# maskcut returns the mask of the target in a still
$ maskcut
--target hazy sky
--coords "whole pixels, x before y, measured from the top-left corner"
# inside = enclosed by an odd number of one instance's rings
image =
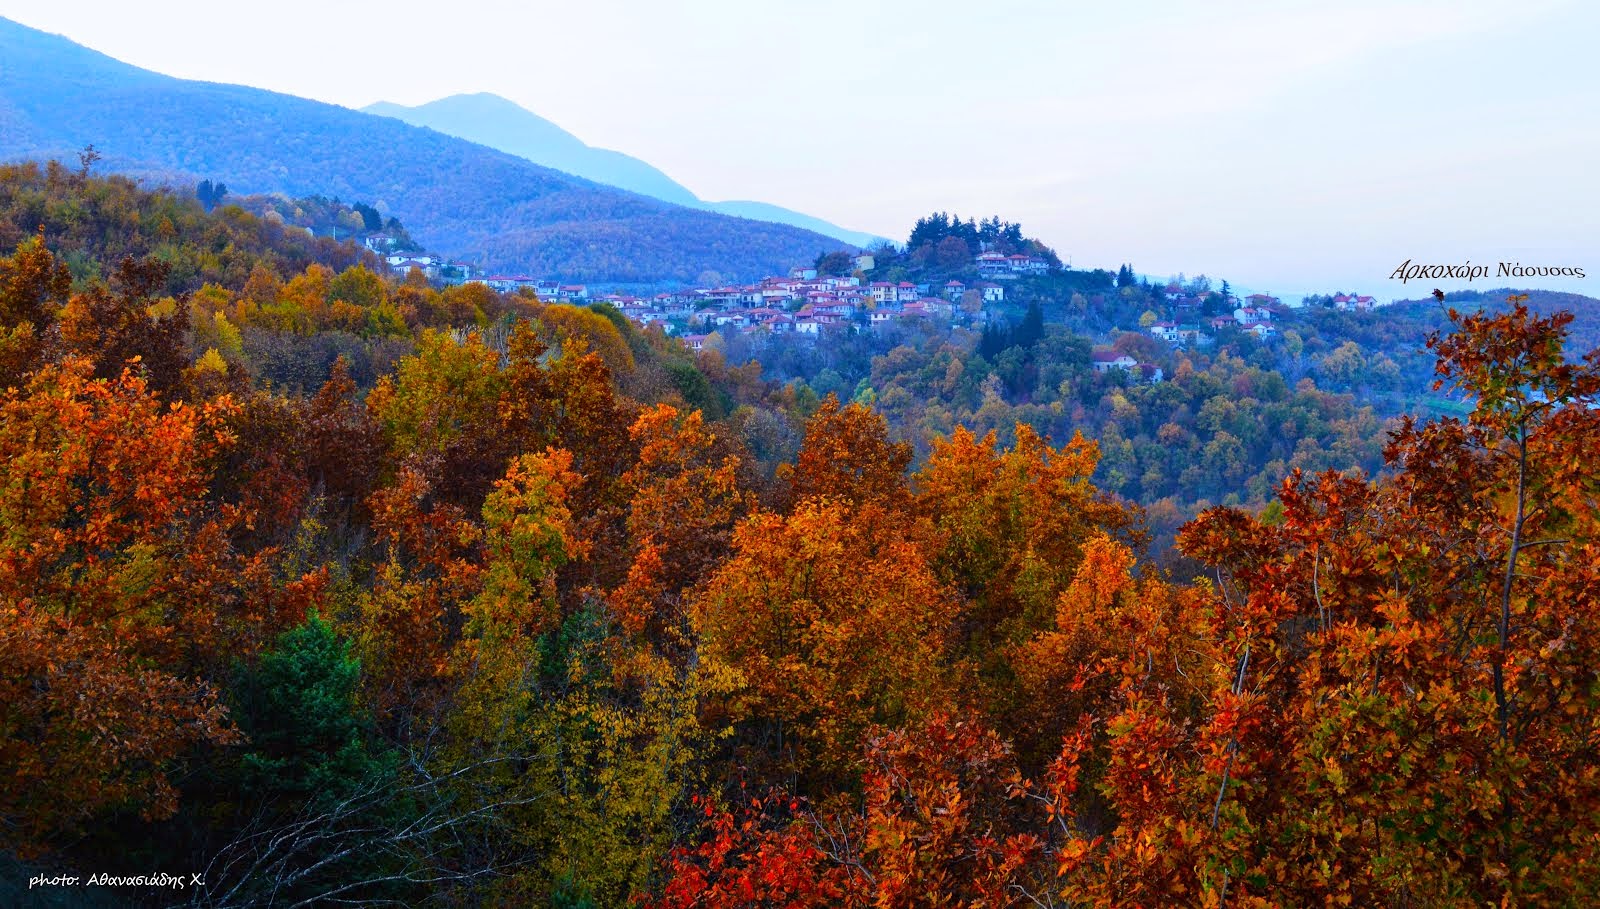
[[[1398,2],[1066,2],[1062,0],[932,0],[767,2],[726,0],[538,2],[253,3],[0,0],[0,15],[62,35],[131,63],[180,77],[246,84],[356,107],[378,100],[415,104],[456,92],[491,91],[512,99],[596,145],[628,152],[660,168],[706,199],[760,199],[901,239],[916,216],[937,209],[1017,220],[1076,265],[1115,267],[1126,260],[1147,274],[1204,273],[1249,289],[1284,293],[1344,289],[1390,297],[1468,285],[1444,280],[1405,287],[1387,278],[1399,263],[1582,266],[1590,278],[1563,286],[1600,293],[1600,4],[1578,0],[1402,0]]]

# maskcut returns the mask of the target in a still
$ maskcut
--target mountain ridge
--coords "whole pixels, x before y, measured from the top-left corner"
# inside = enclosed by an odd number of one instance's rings
[[[360,108],[363,112],[396,119],[490,147],[560,171],[669,202],[738,217],[782,223],[823,234],[862,248],[884,242],[886,238],[867,232],[846,229],[823,219],[765,202],[745,200],[711,201],[702,199],[652,164],[622,152],[591,146],[553,122],[504,97],[488,92],[455,94],[410,107],[383,100]]]
[[[744,279],[778,271],[840,246],[840,241],[811,231],[683,207],[572,176],[475,143],[347,108],[246,86],[184,80],[141,69],[70,41],[0,17],[0,160],[55,158],[72,161],[81,148],[93,144],[102,157],[98,167],[161,182],[219,180],[239,192],[281,192],[293,196],[322,195],[369,202],[400,219],[428,249],[493,270],[525,271],[573,281],[624,284],[689,282],[708,272]]]

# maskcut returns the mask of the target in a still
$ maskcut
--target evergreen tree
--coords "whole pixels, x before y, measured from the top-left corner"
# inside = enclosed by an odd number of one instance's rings
[[[1026,348],[1031,348],[1044,337],[1044,327],[1042,311],[1038,303],[1034,302],[1029,304],[1028,308],[1023,320],[1014,335],[1014,344]]]
[[[237,717],[251,744],[240,765],[244,788],[269,802],[286,799],[291,802],[338,799],[390,769],[387,756],[370,748],[367,724],[356,702],[361,669],[348,641],[340,637],[314,610],[305,622],[280,636],[275,646],[244,674]]]
[[[383,225],[383,219],[381,215],[373,206],[363,203],[356,203],[351,207],[363,218],[364,228],[369,232],[379,230]]]
[[[228,189],[225,184],[207,179],[200,182],[196,188],[196,197],[201,203],[206,212],[210,212],[228,195]]]

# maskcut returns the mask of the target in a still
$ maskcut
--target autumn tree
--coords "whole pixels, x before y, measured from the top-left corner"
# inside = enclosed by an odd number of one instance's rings
[[[1594,471],[1581,454],[1595,443],[1599,363],[1565,361],[1561,345],[1568,316],[1536,317],[1515,300],[1508,312],[1451,317],[1458,331],[1432,340],[1442,377],[1468,393],[1476,406],[1469,418],[1405,424],[1390,440],[1394,477],[1371,482],[1333,474],[1291,477],[1282,488],[1282,517],[1270,526],[1229,508],[1209,512],[1184,530],[1179,545],[1217,571],[1190,645],[1201,662],[1175,665],[1187,696],[1139,694],[1147,670],[1127,659],[1110,719],[1106,776],[1098,787],[1118,819],[1111,835],[1068,865],[1064,893],[1082,902],[1235,900],[1241,903],[1452,904],[1571,904],[1592,900],[1597,858],[1590,805],[1599,793],[1592,757],[1595,723]],[[1148,666],[1162,673],[1163,653],[1151,650]]]
[[[114,379],[93,379],[88,362],[73,360],[41,370],[24,390],[11,389],[0,401],[0,520],[0,602],[5,614],[0,624],[0,763],[9,782],[0,798],[7,846],[37,848],[112,806],[134,806],[150,817],[168,816],[175,808],[176,792],[166,773],[170,762],[192,745],[236,740],[207,676],[216,670],[215,655],[237,631],[240,566],[228,557],[222,517],[208,511],[203,500],[213,455],[230,442],[225,430],[226,400],[196,408],[162,405],[142,379],[125,371]]]
[[[55,258],[45,246],[41,236],[23,241],[12,256],[0,259],[0,388],[19,385],[28,371],[41,364],[46,346],[46,333],[67,301],[71,283],[70,276],[64,263]]]
[[[890,440],[885,418],[859,403],[841,406],[837,398],[830,394],[806,423],[805,438],[795,464],[788,474],[786,501],[793,506],[815,497],[830,496],[857,507],[876,503],[889,512],[902,511],[909,498],[905,473],[913,454],[910,444]]]
[[[189,328],[189,308],[174,301],[159,301],[155,295],[163,286],[171,266],[158,260],[139,261],[127,256],[120,262],[109,286],[98,282],[72,297],[60,314],[60,334],[66,346],[74,354],[95,363],[97,377],[115,377],[132,363],[144,374],[152,390],[169,395],[181,386],[183,370],[188,366],[184,337]]]
[[[734,533],[734,553],[712,578],[691,608],[703,658],[731,667],[743,681],[727,707],[745,726],[746,740],[756,756],[802,772],[815,785],[856,765],[855,747],[870,724],[903,722],[946,703],[950,678],[945,662],[958,601],[938,580],[915,543],[878,524],[862,521],[837,499],[806,500],[791,515],[761,514],[748,519]]]
[[[683,415],[667,404],[643,412],[629,430],[640,451],[638,462],[623,479],[633,490],[627,521],[635,552],[627,581],[612,597],[623,627],[636,634],[647,634],[660,645],[680,648],[686,615],[682,604],[686,593],[706,577],[726,558],[735,525],[744,517],[752,503],[739,456],[729,443],[707,428],[699,411]]]

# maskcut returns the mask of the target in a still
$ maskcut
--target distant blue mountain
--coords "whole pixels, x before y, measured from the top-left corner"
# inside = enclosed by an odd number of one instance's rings
[[[652,165],[624,153],[588,146],[579,138],[546,119],[502,97],[488,93],[454,95],[413,107],[379,101],[362,109],[366,112],[385,116],[485,145],[554,169],[677,204],[742,217],[791,225],[824,234],[858,247],[874,246],[884,240],[873,234],[845,229],[819,218],[766,203],[750,201],[706,202]]]
[[[77,151],[92,143],[103,156],[97,168],[181,184],[205,178],[225,182],[234,193],[275,192],[369,202],[404,222],[412,236],[433,251],[474,262],[482,267],[597,283],[689,282],[710,271],[733,281],[774,273],[843,246],[836,238],[768,221],[737,218],[677,205],[576,177],[476,143],[346,108],[247,87],[176,79],[128,65],[55,36],[0,18],[0,160],[54,157],[76,164]]]

